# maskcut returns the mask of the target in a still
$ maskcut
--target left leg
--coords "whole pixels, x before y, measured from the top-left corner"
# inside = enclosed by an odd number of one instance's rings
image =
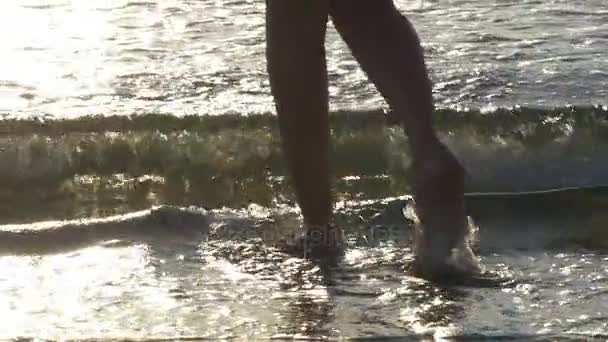
[[[266,24],[268,69],[272,94],[275,100],[281,134],[289,171],[296,195],[305,223],[309,227],[327,227],[332,213],[332,201],[330,187],[328,96],[328,90],[324,43],[329,7],[329,0],[267,0]]]

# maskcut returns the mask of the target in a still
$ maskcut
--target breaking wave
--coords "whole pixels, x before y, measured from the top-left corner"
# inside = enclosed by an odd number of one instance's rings
[[[0,198],[6,203],[4,215],[6,222],[13,222],[25,208],[33,208],[28,213],[39,218],[84,217],[122,213],[164,204],[183,206],[194,205],[207,208],[242,208],[253,202],[267,207],[294,202],[284,178],[286,173],[276,121],[272,114],[249,115],[189,116],[181,117],[157,114],[130,116],[96,116],[62,120],[42,119],[6,119],[0,122]],[[592,187],[608,183],[608,162],[604,156],[608,151],[608,108],[599,106],[546,109],[526,108],[496,109],[492,111],[440,110],[435,115],[437,127],[443,139],[461,159],[468,172],[468,192],[516,192],[568,187]],[[406,140],[400,129],[391,123],[390,114],[376,111],[346,111],[331,113],[336,193],[340,201],[386,198],[409,193],[409,158]]]

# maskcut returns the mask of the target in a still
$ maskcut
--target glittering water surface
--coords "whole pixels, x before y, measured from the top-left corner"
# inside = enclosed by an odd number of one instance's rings
[[[115,0],[75,1],[65,0],[29,0],[25,1],[5,1],[0,4],[0,29],[6,33],[0,46],[0,111],[17,116],[48,114],[54,117],[66,117],[90,114],[131,114],[135,112],[165,112],[175,114],[216,114],[230,112],[244,114],[269,112],[272,108],[265,72],[264,49],[264,1],[197,0],[145,1]],[[480,107],[531,105],[597,104],[605,102],[608,64],[605,52],[608,47],[608,3],[604,0],[574,1],[416,1],[400,0],[399,7],[419,29],[435,84],[435,94],[439,106]],[[334,108],[376,108],[384,103],[360,70],[333,29],[327,35],[331,101]]]
[[[280,252],[280,241],[300,225],[288,182],[265,72],[263,28],[264,1],[171,0],[155,1],[105,0],[28,0],[0,2],[0,115],[0,283],[0,339],[110,339],[159,340],[240,337],[285,339],[363,337],[535,340],[608,338],[608,241],[606,212],[608,193],[608,109],[605,101],[608,82],[608,2],[602,0],[572,1],[398,1],[399,6],[419,30],[435,84],[438,132],[467,168],[467,209],[481,229],[473,247],[487,269],[504,280],[496,285],[479,282],[448,286],[434,285],[408,275],[412,257],[411,228],[403,214],[403,194],[410,192],[410,159],[402,132],[387,125],[377,109],[385,105],[331,27],[327,36],[337,220],[345,229],[349,244],[343,261],[332,265],[313,263]],[[557,187],[573,187],[552,192],[520,193]],[[204,117],[190,117],[183,114],[212,114]]]
[[[588,210],[584,220],[570,218],[576,211],[552,221],[539,216],[526,218],[521,211],[516,218],[482,215],[486,210],[476,205],[482,225],[478,242],[474,246],[487,269],[504,278],[504,282],[490,286],[474,282],[460,286],[434,285],[408,275],[407,270],[412,258],[408,223],[393,209],[404,206],[401,201],[381,202],[354,205],[343,203],[337,217],[346,229],[349,245],[344,259],[337,264],[313,263],[283,254],[275,243],[298,223],[291,209],[271,210],[253,205],[246,210],[220,210],[184,209],[165,207],[104,220],[59,222],[54,224],[2,226],[0,294],[2,324],[0,336],[73,339],[99,338],[254,337],[260,338],[377,337],[453,338],[465,340],[480,336],[531,339],[607,337],[608,301],[608,239],[596,228],[607,223]],[[516,228],[508,233],[504,225]],[[581,223],[574,232],[573,222]],[[27,252],[38,249],[34,256]]]

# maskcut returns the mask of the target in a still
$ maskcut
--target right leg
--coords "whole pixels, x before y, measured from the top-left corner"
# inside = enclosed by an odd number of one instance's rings
[[[331,0],[330,15],[335,26],[352,51],[354,56],[393,109],[409,138],[416,175],[414,182],[414,195],[416,203],[416,210],[424,229],[418,258],[430,262],[447,258],[466,232],[468,225],[464,207],[464,198],[463,169],[449,150],[438,140],[432,125],[433,102],[432,97],[432,85],[427,73],[423,53],[417,34],[409,21],[398,12],[391,0]]]

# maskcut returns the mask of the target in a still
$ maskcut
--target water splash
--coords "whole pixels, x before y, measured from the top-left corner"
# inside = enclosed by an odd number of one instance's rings
[[[456,270],[457,274],[472,275],[480,274],[485,270],[479,259],[474,253],[473,250],[478,243],[479,239],[479,227],[474,224],[473,220],[469,215],[468,220],[467,228],[464,234],[460,237],[456,246],[451,252],[448,260],[444,261],[451,269]],[[430,251],[423,251],[422,237],[424,233],[425,228],[421,223],[415,211],[413,201],[409,201],[403,209],[404,216],[413,222],[413,250],[415,255],[429,255]],[[435,267],[432,269],[445,269],[445,267]],[[426,259],[421,261],[426,264]]]

